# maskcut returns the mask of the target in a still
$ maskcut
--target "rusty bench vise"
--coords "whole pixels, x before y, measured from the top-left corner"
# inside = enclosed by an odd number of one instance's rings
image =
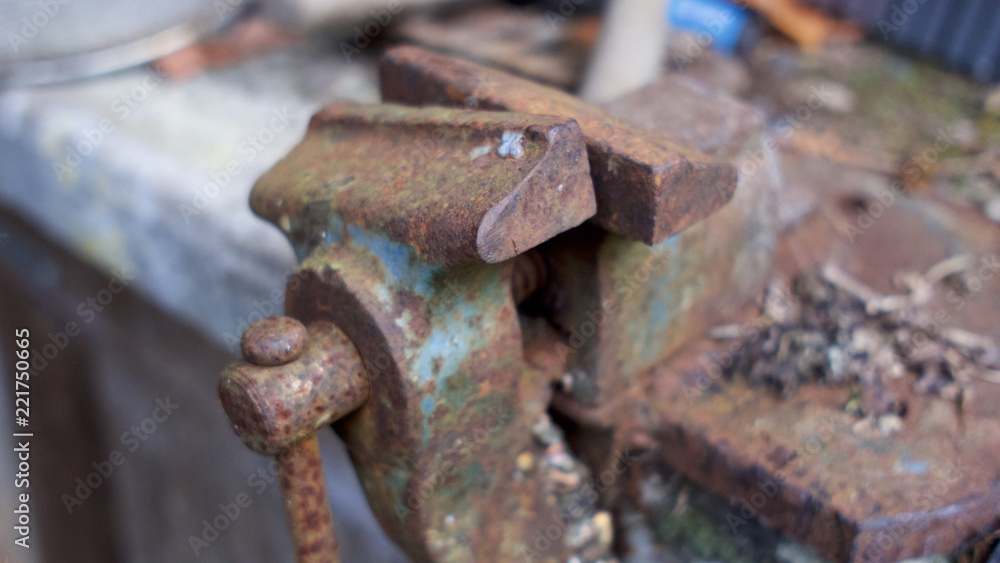
[[[286,315],[251,325],[242,338],[244,359],[222,372],[219,395],[238,435],[254,451],[276,457],[298,562],[339,561],[315,432],[330,423],[344,440],[375,515],[391,537],[414,561],[565,561],[574,554],[564,541],[539,542],[540,531],[556,519],[577,518],[558,514],[558,484],[545,479],[540,466],[523,461],[541,458],[545,448],[533,439],[532,426],[545,415],[555,393],[585,409],[595,409],[704,328],[723,301],[721,288],[735,283],[751,287],[767,268],[769,248],[742,219],[743,208],[728,212],[737,182],[735,168],[612,116],[569,95],[494,70],[408,46],[389,50],[381,66],[382,105],[333,104],[315,114],[302,143],[257,182],[250,199],[254,211],[284,230],[302,263],[287,285]],[[723,218],[723,239],[691,226],[714,214]],[[722,273],[707,280],[704,263]]]

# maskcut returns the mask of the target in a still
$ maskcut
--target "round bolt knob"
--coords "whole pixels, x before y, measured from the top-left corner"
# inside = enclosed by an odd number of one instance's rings
[[[244,333],[241,342],[242,352],[246,361],[259,366],[277,366],[289,363],[299,358],[305,352],[308,342],[308,332],[305,326],[297,320],[289,317],[280,316],[264,319],[254,323]]]

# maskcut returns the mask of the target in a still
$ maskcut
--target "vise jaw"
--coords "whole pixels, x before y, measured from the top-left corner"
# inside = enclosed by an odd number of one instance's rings
[[[566,542],[548,541],[544,550],[535,545],[539,530],[560,516],[554,495],[558,486],[545,478],[542,467],[518,464],[525,454],[540,459],[545,449],[532,439],[532,427],[550,406],[553,386],[566,372],[566,335],[545,318],[530,320],[518,312],[520,300],[545,294],[549,256],[595,231],[637,248],[659,242],[712,213],[732,197],[736,171],[613,118],[569,96],[491,70],[410,48],[389,52],[382,69],[383,97],[412,104],[465,103],[473,95],[480,110],[382,105],[335,104],[316,113],[301,144],[259,180],[250,199],[254,211],[284,230],[302,261],[287,287],[286,318],[268,319],[249,328],[243,339],[244,359],[223,372],[219,394],[240,438],[257,452],[278,456],[287,513],[299,561],[337,561],[336,543],[316,447],[315,431],[330,422],[344,440],[376,517],[401,548],[415,561],[565,561],[572,553]],[[558,264],[555,280],[568,275]]]

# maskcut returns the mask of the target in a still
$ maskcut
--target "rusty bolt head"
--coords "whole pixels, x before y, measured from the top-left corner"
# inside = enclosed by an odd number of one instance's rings
[[[277,366],[289,363],[299,358],[305,350],[308,340],[308,333],[306,327],[297,320],[289,317],[280,316],[264,319],[254,323],[245,332],[241,341],[242,353],[247,362],[260,366]]]

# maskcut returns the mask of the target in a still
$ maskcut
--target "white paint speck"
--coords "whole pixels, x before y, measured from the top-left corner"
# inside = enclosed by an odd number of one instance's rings
[[[560,183],[557,187],[557,191],[561,192],[563,189],[563,184]]]
[[[477,147],[470,152],[470,160],[474,160],[480,157],[490,153],[492,149],[492,144],[488,143],[481,146]]]
[[[523,132],[503,131],[500,144],[497,150],[497,154],[502,157],[510,156],[516,159],[520,159],[524,154],[524,149],[521,143],[523,136]]]

